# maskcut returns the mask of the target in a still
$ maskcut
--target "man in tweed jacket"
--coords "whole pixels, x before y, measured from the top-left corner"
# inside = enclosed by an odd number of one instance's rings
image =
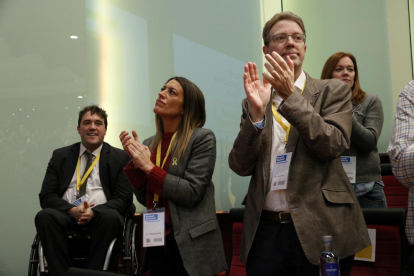
[[[276,15],[266,23],[263,32],[264,46],[263,51],[268,62],[265,65],[269,73],[264,73],[263,85],[257,72],[257,65],[250,63],[245,66],[244,83],[247,98],[243,100],[242,106],[243,110],[241,128],[229,157],[229,163],[232,170],[240,175],[252,175],[245,202],[244,224],[241,251],[241,261],[246,262],[247,275],[319,275],[318,258],[322,251],[322,235],[332,235],[334,242],[334,252],[341,258],[341,275],[349,275],[352,265],[353,255],[370,244],[362,213],[350,183],[341,165],[340,156],[349,146],[352,122],[351,112],[350,91],[347,84],[338,80],[314,80],[301,69],[306,50],[306,32],[301,18],[291,12],[284,12]],[[282,160],[286,160],[289,169],[287,173],[280,170]]]

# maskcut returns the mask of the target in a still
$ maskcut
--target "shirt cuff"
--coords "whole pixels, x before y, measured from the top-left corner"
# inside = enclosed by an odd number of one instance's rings
[[[159,167],[158,166],[154,166],[151,170],[148,176],[148,184],[147,186],[148,190],[152,192],[161,196],[163,192],[163,185],[166,177],[168,173]]]
[[[258,122],[254,122],[253,124],[256,128],[261,129],[263,129],[265,124],[265,118],[262,119],[262,120]]]
[[[139,190],[144,188],[148,178],[146,174],[141,170],[134,167],[133,161],[129,161],[131,162],[123,169],[126,176],[130,183],[135,189]]]

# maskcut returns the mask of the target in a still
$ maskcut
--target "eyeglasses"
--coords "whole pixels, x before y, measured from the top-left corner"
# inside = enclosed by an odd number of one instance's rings
[[[307,41],[306,40],[306,35],[297,33],[297,34],[288,35],[286,34],[277,34],[272,36],[271,39],[273,41],[277,43],[284,43],[287,41],[288,37],[291,37],[295,43],[299,43]]]

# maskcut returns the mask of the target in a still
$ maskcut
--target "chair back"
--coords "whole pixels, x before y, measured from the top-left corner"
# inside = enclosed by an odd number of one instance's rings
[[[244,208],[232,208],[229,213],[232,226],[231,228],[230,251],[230,256],[228,265],[229,269],[226,275],[231,276],[246,276],[245,264],[240,261],[240,252],[242,236]]]
[[[384,275],[404,275],[403,269],[406,265],[409,245],[405,233],[405,223],[407,210],[404,208],[363,208],[362,210],[368,229],[376,229],[376,237],[375,262],[354,261],[352,269],[351,276]]]
[[[387,202],[387,208],[408,208],[408,200],[409,188],[401,184],[398,179],[394,176],[392,171],[392,167],[390,163],[381,164],[381,172],[382,180],[384,184],[384,192],[386,196]]]

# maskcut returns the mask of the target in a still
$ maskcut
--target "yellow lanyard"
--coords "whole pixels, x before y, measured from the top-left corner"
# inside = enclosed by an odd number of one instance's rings
[[[285,139],[286,144],[288,141],[289,134],[291,125],[288,126],[283,122],[281,117],[279,113],[278,113],[272,103],[272,109],[273,115],[275,119],[279,124],[285,131],[286,132]],[[303,87],[301,91],[301,93],[302,95],[305,88],[306,84],[306,79]]]
[[[171,146],[174,139],[176,135],[176,131],[172,137],[162,164],[161,163],[161,145],[162,141],[159,142],[157,146],[156,161],[156,166],[160,167],[162,169],[164,166],[167,159],[169,155],[171,150]],[[154,203],[156,203],[159,201],[159,197],[158,194],[154,194]]]
[[[77,191],[79,191],[79,189],[84,183],[87,178],[93,169],[100,158],[100,152],[95,159],[94,161],[89,168],[84,174],[81,181],[80,172],[81,156],[79,156],[77,164]]]

